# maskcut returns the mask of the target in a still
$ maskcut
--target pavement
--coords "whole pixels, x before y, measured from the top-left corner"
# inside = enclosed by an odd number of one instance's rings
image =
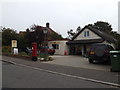
[[[29,59],[22,59],[13,57],[3,56],[2,59],[4,60],[8,60],[8,61],[17,63],[18,65],[21,64],[23,64],[20,66],[24,66],[24,65],[33,67],[41,69],[44,69],[45,71],[49,70],[51,73],[51,71],[57,73],[55,72],[60,73],[74,76],[75,77],[83,77],[80,79],[85,78],[90,79],[95,81],[96,80],[104,82],[111,83],[113,83],[109,85],[118,84],[120,84],[120,74],[117,72],[110,72],[110,67],[109,65],[95,64],[90,64],[87,59],[87,58],[82,57],[78,56],[65,56],[53,55],[55,56],[51,56],[55,60],[51,61],[46,61],[42,62],[38,60],[37,62],[36,60],[36,62]]]

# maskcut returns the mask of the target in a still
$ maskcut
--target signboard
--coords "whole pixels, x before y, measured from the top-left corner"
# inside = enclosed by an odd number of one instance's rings
[[[51,44],[59,44],[59,42],[54,42]]]
[[[12,47],[17,47],[17,40],[12,40]]]
[[[14,54],[18,54],[18,48],[14,48],[13,51]]]

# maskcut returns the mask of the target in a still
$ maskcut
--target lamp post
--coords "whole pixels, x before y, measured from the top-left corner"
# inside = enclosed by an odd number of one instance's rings
[[[45,38],[46,47],[47,45],[47,38],[48,28],[45,28],[43,31],[43,32],[45,35],[44,39]]]
[[[47,43],[48,45],[47,38],[48,28],[45,28],[43,31],[43,32],[45,36],[44,38],[45,40],[44,44],[45,42],[45,50],[46,58],[45,56],[46,60],[45,58],[46,61],[48,56]]]

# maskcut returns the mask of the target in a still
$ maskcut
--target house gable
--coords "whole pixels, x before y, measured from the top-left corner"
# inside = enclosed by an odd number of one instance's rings
[[[73,39],[75,40],[84,40],[97,39],[103,39],[101,37],[89,29],[87,28],[83,28],[85,29],[81,31],[83,32],[79,33],[79,35],[75,38]]]

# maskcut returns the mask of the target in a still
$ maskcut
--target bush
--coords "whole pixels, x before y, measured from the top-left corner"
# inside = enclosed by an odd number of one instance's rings
[[[7,53],[11,53],[11,47],[9,46],[2,46],[2,52]]]
[[[23,52],[19,52],[19,55],[27,55],[27,53]]]
[[[40,57],[41,61],[52,61],[54,59],[52,57],[48,57],[50,56],[46,53],[40,53],[38,57]]]
[[[51,61],[54,59],[52,57],[48,57],[48,60]]]
[[[45,53],[40,53],[38,57],[43,58],[46,62],[48,59],[49,55]]]

